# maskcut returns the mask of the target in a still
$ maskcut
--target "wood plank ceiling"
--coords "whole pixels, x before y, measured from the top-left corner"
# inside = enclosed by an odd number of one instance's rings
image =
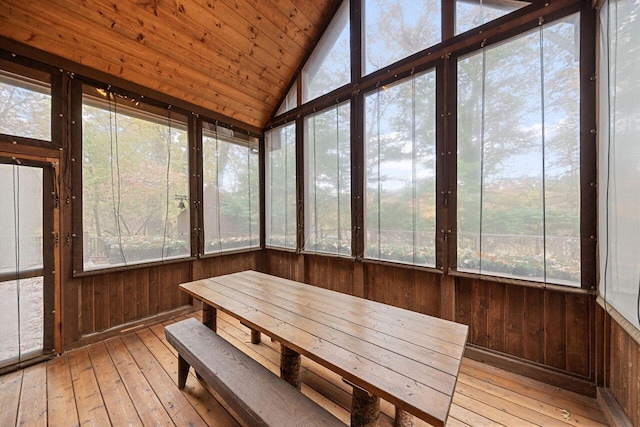
[[[89,67],[169,95],[258,128],[263,128],[314,41],[337,0],[2,0],[0,4],[0,35]]]

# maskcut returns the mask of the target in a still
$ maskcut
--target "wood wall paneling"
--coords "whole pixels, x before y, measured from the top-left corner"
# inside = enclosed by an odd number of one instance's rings
[[[305,266],[306,282],[312,285],[352,295],[354,294],[354,261],[350,259],[324,256],[318,255],[305,255]]]
[[[529,307],[525,304],[526,293],[523,287],[505,286],[505,319],[504,317],[505,327],[504,352],[510,354],[520,357],[525,357],[526,342],[529,334],[528,328],[525,329],[525,324],[530,324],[524,319],[529,317]]]
[[[584,294],[574,294],[535,288],[528,288],[517,285],[496,283],[477,279],[457,278],[457,317],[457,321],[469,326],[469,342],[476,345],[542,364],[588,380],[594,380],[594,347],[595,343],[592,318],[595,307],[595,297]]]
[[[200,259],[193,262],[192,276],[190,280],[197,280],[205,278],[218,276],[246,270],[250,270],[263,271],[263,261],[264,255],[262,251],[250,251],[252,252],[239,253],[224,255],[213,256]]]
[[[114,272],[97,272],[93,275],[82,277],[80,286],[79,301],[76,310],[80,320],[80,337],[118,327],[157,314],[184,306],[189,304],[189,299],[178,290],[178,284],[191,280],[191,267],[190,262],[184,262],[150,267],[142,267],[129,270]],[[76,341],[68,341],[68,345]]]
[[[544,363],[550,366],[560,369],[565,369],[566,365],[566,324],[565,303],[564,294],[556,292],[544,292],[545,314],[544,320],[545,324],[544,334],[545,336],[545,356]],[[570,331],[577,335],[579,331]]]
[[[610,355],[610,375],[609,379],[610,389],[632,424],[636,426],[640,425],[640,344],[627,333],[615,320],[611,320],[611,325],[610,344],[611,348]]]
[[[533,288],[520,289],[524,296],[524,305],[519,307],[524,312],[524,325],[523,357],[538,363],[544,363],[544,350],[545,346],[544,335],[545,328],[544,325],[544,290]],[[513,287],[509,287],[510,292],[516,292]]]
[[[267,249],[266,260],[265,265],[266,273],[271,274],[288,279],[304,282],[304,273],[298,260],[299,255],[293,252]]]
[[[440,316],[440,292],[439,275],[424,271],[404,267],[370,263],[365,263],[365,298],[434,316]]]

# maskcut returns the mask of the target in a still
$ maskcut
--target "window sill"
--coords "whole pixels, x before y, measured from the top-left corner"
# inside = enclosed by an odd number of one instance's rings
[[[446,273],[450,276],[480,280],[498,283],[502,283],[533,288],[557,291],[567,293],[591,295],[596,295],[596,290],[586,289],[578,287],[541,282],[529,281],[522,279],[510,278],[498,276],[486,275],[475,273],[463,272],[451,269]]]
[[[126,266],[109,267],[85,271],[74,271],[72,277],[74,278],[78,278],[101,275],[119,272],[135,270],[144,268],[148,268],[194,261],[198,258],[192,257],[182,257],[180,258],[171,259],[163,261],[155,261],[125,265]]]

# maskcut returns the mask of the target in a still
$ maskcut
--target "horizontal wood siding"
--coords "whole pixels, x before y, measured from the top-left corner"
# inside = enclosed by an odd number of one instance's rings
[[[633,426],[640,426],[640,346],[615,320],[611,320],[610,351],[610,361],[609,366],[610,372],[609,383],[610,389],[622,407]]]
[[[466,324],[470,327],[468,342],[493,350],[522,358],[549,366],[588,379],[593,379],[595,374],[593,360],[595,343],[593,329],[595,309],[595,297],[486,281],[463,278],[458,278],[456,288],[457,299],[456,306],[457,321]]]

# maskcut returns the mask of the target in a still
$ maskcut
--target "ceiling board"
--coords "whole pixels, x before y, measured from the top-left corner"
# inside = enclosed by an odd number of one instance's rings
[[[337,0],[30,0],[5,0],[0,3],[0,35],[47,52],[188,102],[261,129],[270,117]]]

